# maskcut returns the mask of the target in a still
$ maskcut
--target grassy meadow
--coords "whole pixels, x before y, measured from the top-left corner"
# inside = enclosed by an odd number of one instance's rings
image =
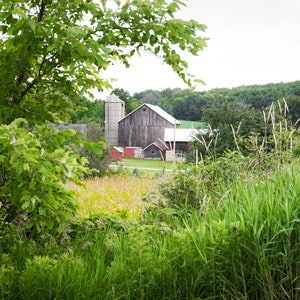
[[[208,128],[207,124],[203,122],[198,121],[194,121],[180,120],[180,128],[193,129],[201,129]]]
[[[173,172],[177,165],[172,162],[168,161],[156,160],[149,159],[127,158],[123,158],[121,162],[113,162],[110,167],[113,170],[120,170],[125,169],[129,173],[133,173],[135,169],[135,171],[139,172],[137,173],[141,175],[158,176],[159,177],[164,174],[167,173]]]
[[[87,218],[99,213],[120,214],[120,213],[128,215],[129,217],[138,218],[141,212],[143,204],[142,198],[147,194],[155,190],[156,188],[157,179],[151,176],[133,176],[128,174],[127,176],[122,175],[106,176],[99,178],[93,178],[84,181],[85,187],[79,186],[72,183],[68,183],[67,187],[72,190],[76,191],[78,200],[80,207],[78,213],[78,217]]]

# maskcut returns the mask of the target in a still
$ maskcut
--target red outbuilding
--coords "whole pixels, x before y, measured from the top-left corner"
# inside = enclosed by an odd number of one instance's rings
[[[112,157],[112,160],[116,162],[122,161],[123,155],[123,149],[119,147],[114,147],[110,148],[110,153]]]
[[[138,147],[125,147],[124,149],[124,153],[123,157],[126,158],[142,158],[142,148]]]

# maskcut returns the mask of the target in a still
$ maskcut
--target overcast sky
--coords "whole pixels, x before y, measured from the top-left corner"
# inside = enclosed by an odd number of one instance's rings
[[[196,90],[208,90],[213,88],[234,87],[245,85],[286,82],[300,80],[300,0],[187,0],[187,7],[182,9],[180,17],[186,19],[194,19],[207,26],[207,31],[201,35],[209,38],[208,47],[196,57],[189,55],[184,57],[190,64],[189,72],[206,82],[205,86],[198,85]],[[165,65],[157,58],[148,54],[144,54],[140,57],[136,57],[131,61],[133,66],[129,69],[118,65],[110,68],[105,76],[118,79],[113,84],[114,88],[123,88],[131,94],[149,89],[162,90],[166,88],[188,88],[169,67]]]

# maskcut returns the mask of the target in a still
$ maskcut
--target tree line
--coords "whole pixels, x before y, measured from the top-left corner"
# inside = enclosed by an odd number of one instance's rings
[[[198,92],[189,89],[169,88],[159,91],[150,89],[130,95],[128,91],[118,88],[112,91],[125,102],[126,115],[143,103],[147,103],[159,106],[174,117],[178,119],[194,121],[204,121],[209,118],[207,121],[212,121],[210,115],[213,108],[222,107],[222,103],[238,103],[241,105],[247,105],[252,108],[261,112],[265,108],[269,107],[272,103],[284,98],[289,104],[290,108],[289,112],[293,122],[296,122],[300,115],[300,81],[285,83],[273,83],[262,85],[243,86],[232,88],[218,88],[207,91]],[[86,123],[93,122],[103,124],[104,120],[104,103],[103,99],[91,102],[84,98],[79,98],[76,102],[77,106],[81,108],[77,110],[76,114],[72,114],[71,123]]]

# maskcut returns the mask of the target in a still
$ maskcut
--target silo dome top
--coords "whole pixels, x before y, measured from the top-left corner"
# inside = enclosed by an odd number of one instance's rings
[[[125,102],[121,100],[118,96],[113,93],[109,96],[108,96],[105,102],[116,103],[123,103]]]

